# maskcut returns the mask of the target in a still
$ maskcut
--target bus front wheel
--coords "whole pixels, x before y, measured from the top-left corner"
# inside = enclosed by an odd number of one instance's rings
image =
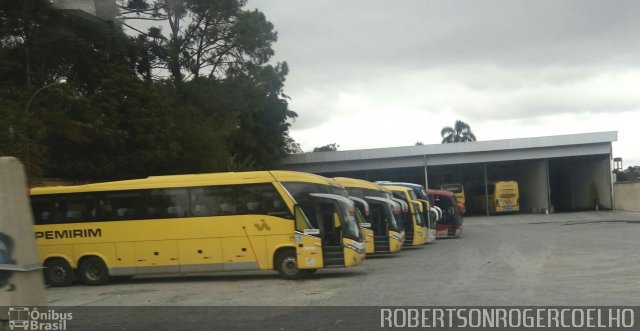
[[[307,274],[302,270],[298,269],[296,252],[292,250],[288,250],[282,252],[278,254],[276,261],[276,268],[281,277],[288,279],[299,279],[305,276]]]
[[[87,285],[91,286],[100,285],[107,283],[109,279],[109,274],[107,266],[101,258],[95,256],[91,256],[86,258],[81,261],[78,270],[80,279]]]
[[[73,271],[69,264],[64,259],[60,258],[54,258],[46,261],[43,266],[44,268],[44,274],[45,282],[55,287],[62,287],[71,286],[74,280]]]

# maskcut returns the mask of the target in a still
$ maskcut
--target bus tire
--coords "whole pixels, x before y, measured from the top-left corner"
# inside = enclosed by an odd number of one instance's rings
[[[307,273],[303,270],[298,269],[297,262],[297,256],[295,250],[286,250],[279,253],[276,258],[276,269],[281,277],[287,279],[298,279],[303,278]]]
[[[44,276],[45,282],[55,287],[65,287],[73,285],[74,278],[73,271],[67,261],[61,258],[53,258],[48,260],[43,264],[44,270]]]
[[[91,286],[102,285],[108,282],[110,277],[108,269],[106,265],[102,259],[96,256],[91,256],[82,259],[79,265],[78,271],[80,279],[87,285]]]

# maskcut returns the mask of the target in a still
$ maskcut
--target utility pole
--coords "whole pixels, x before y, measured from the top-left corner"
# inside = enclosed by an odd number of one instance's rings
[[[30,107],[35,97],[42,91],[52,86],[60,85],[62,84],[66,84],[66,79],[58,79],[56,82],[43,86],[34,92],[31,96],[26,105],[24,112],[26,118],[25,125],[25,134],[26,138],[25,151],[26,167],[28,181],[32,181],[31,173],[30,140],[28,127],[30,120],[31,115],[30,112]]]

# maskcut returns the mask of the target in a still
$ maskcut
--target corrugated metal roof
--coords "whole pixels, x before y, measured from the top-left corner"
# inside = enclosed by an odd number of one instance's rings
[[[610,145],[612,141],[617,141],[617,131],[601,132],[522,138],[459,143],[438,144],[368,149],[330,152],[320,152],[299,154],[290,156],[283,160],[283,164],[293,166],[301,164],[342,162],[347,161],[356,161],[378,159],[409,158],[426,155],[431,161],[434,156],[450,154],[464,154],[465,159],[475,153],[483,154],[485,161],[480,160],[475,162],[497,161],[502,160],[501,156],[494,159],[488,157],[487,153],[494,153],[498,156],[506,151],[520,150],[520,154],[532,153],[539,157],[560,157],[558,153],[569,152],[565,149],[557,149],[557,147],[567,147],[581,145],[593,145],[593,153],[589,153],[588,149],[581,148],[583,153],[600,154],[605,147],[596,145],[605,144]],[[544,156],[549,153],[534,152],[533,149],[545,149],[554,156]],[[518,157],[511,155],[516,159],[530,159],[531,157]],[[468,160],[464,163],[468,163],[472,160]]]
[[[611,142],[617,141],[617,131],[527,138],[461,143],[438,144],[358,150],[330,152],[321,152],[301,154],[292,156],[285,160],[284,167],[288,169],[316,173],[328,173],[346,171],[401,168],[444,165],[538,159],[577,156],[611,154]]]

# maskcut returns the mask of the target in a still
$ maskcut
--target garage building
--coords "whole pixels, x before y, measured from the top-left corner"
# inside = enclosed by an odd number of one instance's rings
[[[469,194],[480,188],[484,189],[489,183],[502,180],[514,180],[519,182],[521,212],[532,213],[558,212],[600,209],[612,209],[613,204],[612,173],[612,142],[617,140],[617,131],[601,132],[473,142],[423,145],[330,152],[318,152],[293,155],[284,160],[284,169],[315,173],[329,177],[351,177],[372,181],[383,180],[419,183],[435,189],[446,183],[463,183],[469,201]]]

